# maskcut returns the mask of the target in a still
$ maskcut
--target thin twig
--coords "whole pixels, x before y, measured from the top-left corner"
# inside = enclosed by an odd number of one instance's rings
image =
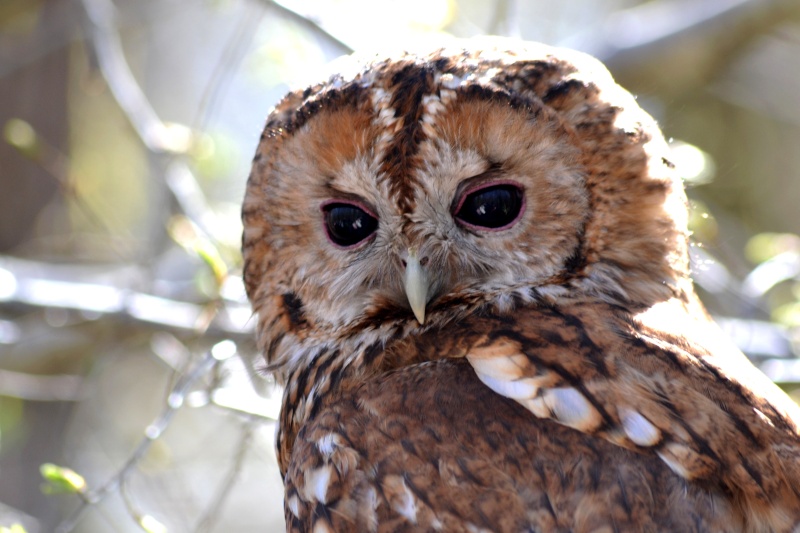
[[[135,79],[125,58],[120,37],[115,24],[115,5],[109,0],[81,0],[90,24],[90,36],[100,69],[115,99],[133,126],[140,138],[148,149],[156,153],[175,151],[174,143],[169,142],[170,137],[164,124],[159,118]]]
[[[198,522],[196,529],[199,533],[212,531],[215,525],[221,517],[221,511],[234,486],[241,472],[248,451],[249,451],[255,429],[262,422],[255,418],[250,418],[244,422],[237,448],[230,467],[225,478],[220,484],[216,494],[211,500],[211,504]]]
[[[162,411],[154,421],[145,429],[145,436],[125,463],[114,476],[98,489],[88,492],[83,502],[72,514],[59,524],[56,533],[68,533],[73,530],[89,507],[100,502],[111,493],[118,491],[137,467],[154,442],[159,438],[167,428],[178,409],[182,407],[185,397],[194,383],[207,373],[217,361],[212,349],[196,364],[192,370],[181,377],[170,392],[167,403]]]
[[[264,10],[260,9],[255,17],[249,10],[245,9],[241,19],[234,30],[213,70],[212,74],[204,90],[199,104],[195,121],[194,130],[204,131],[217,107],[225,86],[229,85],[233,77],[232,73],[238,68],[245,56],[250,46],[264,15]]]
[[[210,302],[214,316],[210,323],[207,318],[208,312],[205,306],[156,296],[136,291],[131,287],[122,286],[132,282],[120,280],[115,284],[85,283],[85,276],[68,278],[70,272],[80,271],[81,267],[49,264],[0,256],[0,306],[23,305],[48,308],[72,309],[100,315],[117,316],[144,324],[153,324],[162,329],[197,332],[201,330],[211,337],[234,338],[241,341],[252,341],[251,311],[247,303],[236,303],[222,300]],[[101,275],[94,269],[95,277]]]
[[[260,0],[272,7],[280,13],[310,32],[313,35],[340,52],[342,54],[347,54],[351,53],[355,50],[344,42],[327,31],[317,22],[312,19],[311,16],[302,14],[276,0]]]

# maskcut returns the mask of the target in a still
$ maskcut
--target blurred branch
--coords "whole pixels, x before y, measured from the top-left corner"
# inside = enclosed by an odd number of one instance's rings
[[[163,153],[184,154],[191,148],[196,136],[189,127],[181,125],[164,123],[158,116],[133,75],[124,54],[120,37],[115,21],[115,8],[111,0],[82,0],[90,26],[89,35],[103,76],[115,99],[145,146],[153,153]],[[174,159],[165,172],[165,182],[181,210],[210,238],[215,241],[213,214],[203,193],[188,165],[179,159]]]
[[[219,521],[222,515],[221,511],[235,484],[242,470],[247,452],[252,444],[252,440],[257,421],[253,419],[245,421],[239,441],[236,452],[232,458],[231,465],[224,480],[220,485],[216,495],[211,500],[212,504],[208,507],[199,521],[195,531],[202,532],[209,532],[214,530],[215,523]]]
[[[667,96],[701,88],[725,66],[729,57],[750,43],[754,37],[764,34],[781,24],[800,19],[800,3],[795,0],[659,0],[644,3],[615,13],[602,26],[576,36],[561,44],[565,46],[575,46],[601,59],[615,75],[622,85],[638,87],[653,86]]]
[[[255,16],[246,8],[240,20],[229,38],[223,51],[205,88],[199,104],[194,127],[193,129],[202,131],[210,120],[225,87],[230,84],[235,72],[243,60],[250,45],[263,18],[264,10],[260,8]]]
[[[72,272],[81,272],[81,267],[72,268],[10,258],[0,256],[0,305],[26,305],[40,307],[72,309],[92,314],[110,315],[180,331],[201,332],[212,337],[234,338],[246,342],[252,342],[252,326],[248,325],[252,315],[249,305],[223,300],[203,305],[169,299],[144,293],[125,287],[130,281],[121,279],[114,282],[114,272],[106,273],[110,283],[86,283],[83,277]],[[213,313],[209,315],[209,305],[214,306]]]
[[[102,73],[114,97],[147,148],[154,152],[181,152],[188,148],[189,132],[187,128],[174,127],[170,128],[161,121],[135,79],[125,58],[120,37],[115,22],[115,5],[109,0],[81,0],[90,25],[89,35]]]
[[[148,100],[132,73],[125,57],[119,33],[115,21],[115,6],[111,0],[81,0],[90,25],[89,34],[100,68],[112,93],[147,148],[156,153],[183,153],[188,149],[192,139],[192,132],[186,127],[162,122]],[[261,0],[268,6],[288,18],[342,53],[349,53],[353,51],[351,47],[328,32],[308,14],[301,14],[278,0]],[[249,42],[249,37],[258,25],[259,17],[247,16],[242,23],[244,27],[237,30],[235,41],[223,54],[201,108],[212,102],[218,86],[224,76],[218,75],[221,68],[231,68],[232,60],[241,55],[241,48]]]
[[[350,46],[327,31],[319,23],[314,20],[313,14],[305,13],[300,13],[287,5],[282,0],[261,0],[267,5],[274,9],[280,14],[293,21],[313,35],[319,38],[326,44],[337,50],[342,54],[348,54],[354,51]]]
[[[130,514],[139,525],[148,530],[148,525],[160,525],[155,518],[139,511],[133,503],[127,491],[128,482],[154,442],[160,438],[170,425],[174,416],[184,405],[192,406],[191,397],[193,390],[202,378],[209,376],[213,369],[235,358],[238,353],[235,343],[229,340],[225,340],[216,344],[197,361],[190,365],[186,372],[181,373],[167,395],[165,406],[155,419],[144,431],[145,435],[123,465],[105,484],[94,490],[85,490],[80,493],[81,503],[56,529],[57,533],[68,533],[76,527],[84,513],[91,507],[99,503],[111,494],[119,491]],[[246,415],[242,433],[228,473],[220,484],[214,502],[198,523],[198,530],[210,530],[221,508],[240,474],[256,425],[263,422],[273,422],[274,418],[231,409],[239,414]]]
[[[743,9],[751,9],[755,6],[762,10],[768,2],[759,0],[661,0],[639,4],[633,7],[619,11],[610,15],[602,32],[603,38],[602,43],[608,49],[620,52],[626,50],[639,49],[659,43],[668,43],[673,39],[681,39],[688,32],[700,30],[707,31],[708,25],[729,16],[741,17]]]
[[[0,396],[6,396],[31,401],[76,401],[82,398],[81,389],[82,377],[70,375],[56,375],[52,376],[23,373],[0,369]]]

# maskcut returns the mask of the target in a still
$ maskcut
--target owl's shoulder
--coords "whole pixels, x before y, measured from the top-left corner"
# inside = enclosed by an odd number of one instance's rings
[[[493,393],[478,380],[471,366],[463,359],[421,363],[382,375],[326,403],[298,434],[286,478],[286,518],[290,530],[319,530],[397,531],[417,528],[452,531],[534,531],[593,530],[608,524],[630,530],[691,530],[699,525],[706,531],[736,529],[738,524],[724,498],[685,483],[656,458],[626,450],[547,420],[538,419],[515,402]]]

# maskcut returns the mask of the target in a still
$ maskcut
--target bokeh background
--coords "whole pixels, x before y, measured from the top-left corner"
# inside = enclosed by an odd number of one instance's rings
[[[30,532],[279,531],[282,527],[282,490],[272,447],[279,392],[260,369],[252,338],[252,322],[240,279],[240,204],[251,158],[268,110],[297,80],[309,80],[330,60],[349,51],[415,44],[424,39],[498,34],[577,48],[598,56],[663,127],[688,186],[692,209],[693,271],[700,293],[722,326],[766,373],[793,394],[800,384],[800,1],[790,0],[324,0],[0,0],[0,484],[0,529],[18,524]]]

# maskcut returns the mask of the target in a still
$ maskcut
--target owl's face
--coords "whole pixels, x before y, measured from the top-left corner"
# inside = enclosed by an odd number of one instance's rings
[[[584,71],[539,49],[531,57],[495,50],[488,52],[445,52],[370,63],[350,79],[335,75],[329,82],[291,94],[273,111],[257,154],[244,205],[245,280],[260,320],[259,332],[269,360],[286,362],[294,358],[287,350],[371,335],[397,336],[422,327],[437,327],[486,307],[502,313],[546,299],[594,297],[632,305],[673,295],[685,274],[685,233],[680,186],[675,188],[662,140],[650,120],[592,61]],[[592,82],[579,78],[589,72]]]
[[[563,271],[566,259],[575,254],[586,212],[587,196],[575,148],[556,120],[543,111],[534,119],[532,110],[520,113],[504,103],[452,94],[447,104],[424,110],[420,120],[428,122],[411,164],[407,161],[386,169],[387,152],[405,148],[392,145],[391,132],[397,128],[396,118],[375,124],[371,102],[354,101],[351,106],[318,112],[285,145],[272,170],[283,177],[267,185],[266,193],[276,205],[292,206],[272,213],[274,240],[293,261],[285,264],[290,287],[304,303],[308,320],[338,328],[378,309],[413,321],[406,281],[416,274],[421,296],[420,310],[430,306],[429,314],[437,311],[437,304],[465,291],[502,292],[516,286],[537,285]]]

